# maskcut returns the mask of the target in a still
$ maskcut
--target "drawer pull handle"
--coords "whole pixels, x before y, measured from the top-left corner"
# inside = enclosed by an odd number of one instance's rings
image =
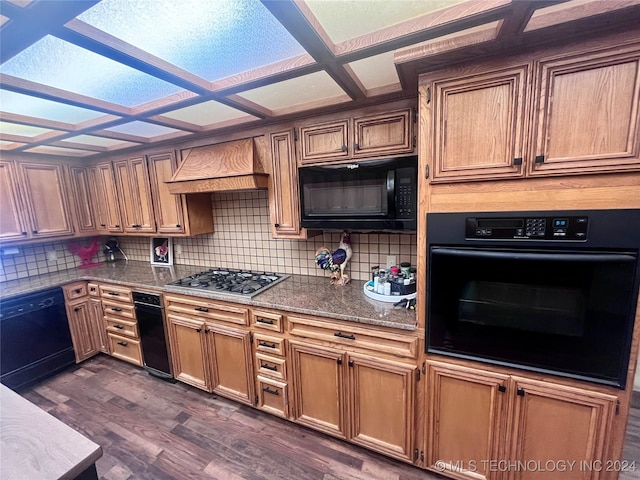
[[[258,318],[256,321],[256,323],[260,323],[264,324],[273,325],[275,324],[274,320],[269,320],[261,318]]]
[[[108,292],[108,295],[115,296],[119,296],[120,294],[116,292]]]
[[[193,310],[200,312],[205,312],[205,313],[209,312],[209,309],[204,307],[197,307]]]
[[[125,328],[121,325],[114,325],[114,328],[121,330],[122,330]]]
[[[126,347],[128,346],[128,342],[119,341],[118,343],[117,341],[118,345],[124,346],[122,347]]]
[[[112,307],[111,310],[117,312],[121,312],[122,310],[122,308],[116,307]]]
[[[270,348],[273,349],[277,348],[275,343],[270,343],[262,341],[260,341],[258,342],[259,346]]]
[[[267,393],[274,395],[279,395],[279,391],[274,389],[275,390],[273,390],[268,387],[264,387],[263,390],[266,394]]]
[[[80,311],[80,308],[79,307],[75,307],[74,310],[74,312],[76,312]]]
[[[344,334],[340,332],[336,332],[335,334],[334,332],[334,336],[347,339],[353,340],[357,339],[355,337],[355,335],[349,334]]]
[[[74,293],[79,294],[80,294],[82,290],[80,289],[76,289],[75,288]]]
[[[278,371],[278,369],[277,365],[271,365],[267,363],[263,363],[262,365],[261,363],[261,367],[272,371]]]

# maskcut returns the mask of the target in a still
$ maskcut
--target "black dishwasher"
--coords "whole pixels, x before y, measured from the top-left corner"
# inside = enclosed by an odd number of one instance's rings
[[[54,374],[75,363],[75,358],[62,290],[57,288],[2,301],[0,305],[0,382],[10,388],[16,389],[33,383]]]
[[[166,332],[164,322],[164,309],[162,305],[162,299],[161,295],[152,293],[132,291],[132,293],[139,330],[145,369],[152,375],[167,380],[173,380]]]

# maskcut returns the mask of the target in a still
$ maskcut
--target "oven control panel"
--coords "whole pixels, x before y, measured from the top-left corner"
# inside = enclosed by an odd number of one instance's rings
[[[549,217],[499,217],[492,218],[466,217],[465,234],[467,239],[541,240],[560,241],[583,241],[587,240],[589,218],[585,216],[553,216]]]

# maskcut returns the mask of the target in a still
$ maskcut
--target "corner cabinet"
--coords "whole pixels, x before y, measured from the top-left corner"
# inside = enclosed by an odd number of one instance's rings
[[[415,148],[415,139],[413,129],[414,120],[413,109],[409,107],[400,109],[382,110],[379,106],[376,113],[369,110],[364,110],[359,114],[347,119],[332,120],[327,122],[300,125],[300,165],[324,163],[412,153]]]
[[[633,41],[620,42],[614,38],[534,51],[528,54],[490,60],[420,75],[421,119],[426,163],[432,167],[431,182],[436,183],[640,170],[640,44]]]

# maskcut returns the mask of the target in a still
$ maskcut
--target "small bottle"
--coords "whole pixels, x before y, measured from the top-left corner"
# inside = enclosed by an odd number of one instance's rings
[[[379,290],[379,277],[377,276],[375,276],[373,280],[374,282],[373,286],[374,288],[374,292],[376,292],[376,294]]]
[[[389,296],[391,295],[391,283],[387,281],[384,284],[384,295]]]
[[[404,272],[404,276],[407,278],[411,277],[410,276],[410,271],[411,263],[409,262],[401,262],[400,265],[402,272]]]

